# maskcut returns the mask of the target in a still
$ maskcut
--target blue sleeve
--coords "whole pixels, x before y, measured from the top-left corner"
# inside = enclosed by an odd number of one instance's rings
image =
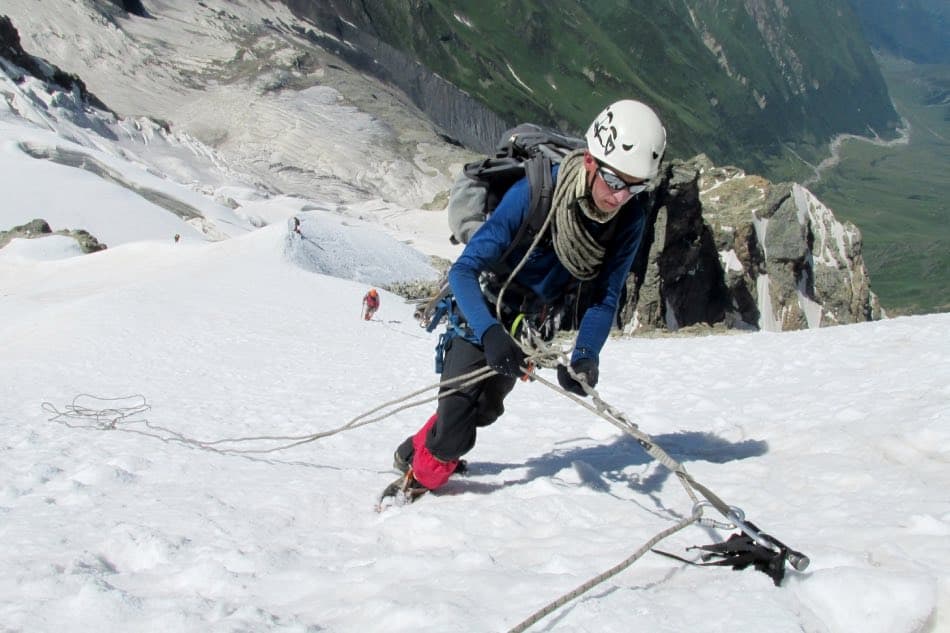
[[[613,246],[607,254],[603,268],[595,282],[600,290],[583,315],[571,360],[572,364],[582,358],[590,358],[599,363],[599,354],[608,336],[618,310],[621,294],[641,241],[646,215],[638,205],[629,210],[632,216],[620,229]]]
[[[486,330],[498,323],[489,310],[478,282],[479,274],[500,258],[516,236],[529,206],[529,189],[527,179],[523,178],[509,189],[487,221],[479,228],[449,271],[448,280],[459,307],[476,336],[480,341]]]

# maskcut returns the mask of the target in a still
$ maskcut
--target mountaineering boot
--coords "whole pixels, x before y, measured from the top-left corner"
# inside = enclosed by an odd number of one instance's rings
[[[425,445],[425,437],[436,421],[438,415],[434,414],[419,431],[405,440],[393,453],[394,466],[402,475],[386,487],[379,498],[376,508],[379,513],[393,505],[400,505],[413,502],[426,493],[443,485],[453,473],[467,471],[467,463],[463,460],[443,461],[434,456]]]
[[[425,438],[428,432],[437,420],[437,414],[433,414],[416,434],[407,438],[395,451],[393,465],[396,470],[404,474],[415,465],[418,479],[418,471],[422,468],[424,480],[433,481],[430,475],[435,462],[435,471],[440,471],[441,482],[429,488],[433,489],[443,484],[451,474],[464,474],[468,472],[468,462],[463,459],[446,461],[435,457],[425,446]],[[420,465],[415,463],[418,445],[422,447]]]
[[[398,471],[404,474],[408,471],[412,463],[414,448],[411,435],[395,450],[393,458],[393,467]]]
[[[404,474],[408,471],[411,466],[411,455],[408,460],[402,457],[398,450],[394,452],[393,465],[394,469]]]

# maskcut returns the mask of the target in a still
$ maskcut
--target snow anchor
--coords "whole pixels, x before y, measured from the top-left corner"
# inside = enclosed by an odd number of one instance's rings
[[[745,519],[744,511],[734,506],[729,506],[725,517],[731,521],[731,525],[725,525],[702,518],[700,523],[713,527],[739,528],[740,532],[733,534],[724,542],[707,545],[688,547],[686,551],[699,550],[703,551],[701,564],[661,550],[653,549],[654,552],[695,566],[730,566],[736,570],[743,570],[751,565],[771,577],[775,585],[779,587],[785,575],[786,562],[798,571],[804,571],[811,561],[807,556],[791,548]],[[694,514],[701,513],[702,506],[711,505],[708,501],[697,503],[694,507]]]

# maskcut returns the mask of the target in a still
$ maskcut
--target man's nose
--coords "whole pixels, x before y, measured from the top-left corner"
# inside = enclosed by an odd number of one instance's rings
[[[612,188],[609,192],[608,197],[611,200],[616,204],[621,204],[626,202],[631,196],[630,191],[626,188],[618,190],[613,190]]]

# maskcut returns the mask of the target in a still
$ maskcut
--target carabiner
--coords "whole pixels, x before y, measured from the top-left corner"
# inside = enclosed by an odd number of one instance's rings
[[[727,523],[710,518],[706,518],[702,516],[704,507],[715,507],[711,502],[703,500],[695,503],[692,510],[692,516],[697,519],[697,523],[703,526],[717,529],[728,530],[735,529],[737,526],[733,523]],[[732,506],[728,507],[732,513],[736,513],[744,517],[743,511],[739,508]]]

